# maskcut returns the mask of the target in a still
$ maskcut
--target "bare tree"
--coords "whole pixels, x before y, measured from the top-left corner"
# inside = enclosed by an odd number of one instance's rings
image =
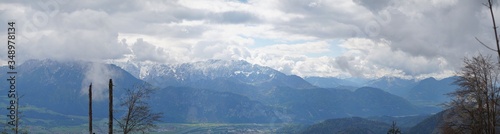
[[[499,92],[500,90],[497,84],[499,76],[499,66],[492,61],[490,56],[486,57],[481,55],[474,57],[465,59],[464,62],[465,65],[459,73],[459,77],[456,83],[461,87],[455,91],[449,94],[455,98],[447,105],[454,111],[454,119],[447,122],[449,128],[455,129],[456,132],[473,133],[478,133],[493,134],[496,132],[495,128],[497,125],[498,113],[499,98],[500,100]]]
[[[500,43],[493,8],[493,0],[487,0],[487,3],[482,4],[487,7],[491,16],[496,45],[496,49],[490,47],[481,41],[476,36],[476,39],[480,44],[493,51],[497,52],[498,56],[497,63],[491,61],[491,56],[485,57],[481,55],[474,57],[465,59],[464,62],[465,65],[459,73],[459,78],[456,82],[460,87],[457,91],[450,93],[454,98],[451,102],[447,104],[452,112],[451,117],[445,121],[444,126],[442,126],[442,132],[448,132],[452,133],[456,132],[461,133],[481,133],[492,134],[496,133],[497,122],[500,116],[498,106],[500,97],[499,93],[500,89],[498,86],[498,79],[500,68]]]
[[[156,127],[154,123],[159,121],[162,116],[162,113],[154,113],[149,105],[146,101],[154,91],[151,87],[144,85],[136,86],[132,89],[126,89],[126,96],[121,100],[120,106],[125,108],[125,112],[122,118],[116,121],[118,124],[121,130],[125,134],[132,132],[146,132]]]

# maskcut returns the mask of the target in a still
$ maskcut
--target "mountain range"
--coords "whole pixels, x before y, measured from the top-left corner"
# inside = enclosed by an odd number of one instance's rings
[[[17,86],[20,94],[25,95],[21,100],[27,124],[40,124],[52,126],[75,124],[82,124],[86,122],[88,99],[84,91],[91,82],[96,85],[107,84],[109,79],[113,79],[116,91],[114,101],[119,102],[119,96],[123,96],[123,89],[130,88],[137,84],[149,83],[157,88],[149,101],[155,111],[164,112],[163,122],[186,123],[278,123],[289,122],[312,123],[328,119],[358,116],[362,117],[375,116],[403,116],[438,112],[439,109],[412,104],[407,98],[391,94],[391,90],[381,89],[374,87],[350,85],[351,89],[324,87],[320,85],[314,85],[298,76],[285,74],[268,67],[253,64],[239,60],[228,61],[222,60],[213,60],[171,65],[155,64],[142,65],[138,64],[111,64],[76,61],[28,60],[17,67],[18,75],[18,81]],[[94,105],[94,118],[107,118],[107,98],[96,98]],[[432,91],[411,88],[421,96],[412,96],[417,99]],[[402,87],[399,85],[384,85],[383,82],[367,81],[373,83],[380,83],[378,87]],[[8,83],[1,82],[0,92],[7,92]],[[107,90],[101,89],[97,96],[107,95]],[[7,68],[2,66],[1,71],[6,72]],[[413,87],[417,87],[419,83],[415,81]],[[436,84],[431,81],[424,83]],[[436,80],[438,84],[443,81]],[[4,101],[7,96],[2,96]]]
[[[426,78],[421,80],[411,79],[405,79],[393,77],[384,77],[377,79],[372,80],[362,79],[344,79],[328,77],[306,77],[305,80],[311,83],[316,86],[324,88],[336,88],[353,90],[363,86],[376,88],[381,89],[389,93],[402,97],[407,100],[416,105],[421,106],[437,107],[437,108],[441,107],[441,104],[448,102],[451,98],[445,94],[452,92],[459,87],[453,83],[459,77],[455,76],[451,77],[445,78],[438,80],[432,77]]]

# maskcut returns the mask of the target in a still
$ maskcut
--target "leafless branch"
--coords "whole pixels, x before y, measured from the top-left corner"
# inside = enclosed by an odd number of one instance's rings
[[[150,96],[153,92],[154,89],[146,85],[139,85],[131,89],[126,89],[126,96],[122,100],[120,106],[125,108],[125,114],[122,118],[117,121],[119,126],[123,132],[125,134],[133,132],[146,132],[157,126],[153,123],[160,121],[163,113],[153,113],[151,108],[146,101]]]
[[[494,52],[499,51],[488,46],[481,41],[476,37],[474,38],[482,45],[490,50],[494,51],[496,51]]]

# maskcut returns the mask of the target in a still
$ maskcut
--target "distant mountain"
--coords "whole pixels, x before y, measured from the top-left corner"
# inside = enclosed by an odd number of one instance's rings
[[[270,93],[274,87],[289,87],[295,89],[310,89],[316,87],[299,77],[294,75],[287,75],[271,68],[253,64],[247,62],[242,60],[208,60],[191,63],[176,64],[172,65],[139,63],[139,65],[144,64],[146,66],[138,66],[140,74],[138,75],[145,81],[160,88],[173,86],[174,87],[188,87],[202,89],[208,89],[219,92],[228,92],[237,94],[248,97],[253,100],[260,101],[265,103]],[[129,68],[133,68],[134,64],[130,63],[121,65]]]
[[[180,87],[167,87],[156,91],[153,99],[151,100],[153,108],[159,111],[164,111],[164,122],[171,122],[196,123],[278,123],[282,122],[278,116],[275,110],[268,106],[256,101],[252,101],[247,97],[231,93],[223,92],[217,92],[209,90]]]
[[[447,102],[450,98],[446,94],[455,90],[459,87],[453,83],[458,76],[455,76],[437,80],[431,77],[422,80],[404,79],[393,77],[384,77],[377,79],[371,80],[364,83],[359,83],[353,82],[347,79],[331,78],[313,77],[309,77],[305,79],[316,86],[321,87],[334,87],[338,89],[346,89],[350,90],[357,89],[353,87],[359,87],[363,86],[379,88],[387,92],[395,95],[400,96],[406,99],[412,103],[417,105],[422,106],[434,107],[439,108],[441,103]]]
[[[324,88],[336,88],[347,89],[351,90],[356,89],[360,87],[373,87],[381,89],[385,91],[399,96],[404,97],[408,96],[408,92],[412,87],[416,85],[418,81],[411,79],[405,79],[394,77],[384,77],[372,80],[368,79],[354,78],[348,78],[344,79],[332,77],[306,77],[305,80],[316,86]]]
[[[37,119],[41,124],[58,126],[62,125],[81,124],[88,115],[88,96],[82,93],[82,88],[87,89],[89,82],[94,82],[94,86],[98,83],[107,83],[111,77],[115,84],[115,95],[121,95],[123,88],[130,87],[134,84],[139,84],[143,82],[137,79],[119,67],[113,65],[87,62],[61,62],[50,60],[29,60],[16,67],[17,74],[16,79],[16,88],[18,95],[23,96],[20,100],[20,106],[24,107],[23,116],[28,119],[25,123],[30,123],[30,119],[34,124]],[[102,74],[99,75],[103,81],[90,81],[87,83],[83,83],[86,72],[95,66],[99,66],[103,69],[113,71],[108,79]],[[102,118],[107,117],[107,112],[108,103],[107,99],[95,100],[93,104],[94,109],[93,114],[95,118]],[[7,92],[8,82],[0,82],[0,91]],[[7,67],[1,67],[0,72],[7,72]],[[96,87],[94,87],[94,96],[98,95]],[[101,92],[107,96],[107,87],[105,92]],[[6,95],[1,97],[6,99]]]
[[[172,65],[158,64],[148,64],[144,66],[137,67],[140,73],[138,77],[158,87],[179,86],[202,88],[220,87],[216,83],[227,83],[239,85],[246,85],[266,88],[276,86],[282,86],[298,88],[313,88],[313,86],[306,81],[299,77],[294,75],[287,75],[271,68],[249,63],[242,60],[209,60],[205,61],[202,61],[191,63],[176,64]],[[132,65],[123,64],[125,69],[130,68],[130,70],[134,70]]]
[[[139,76],[144,80],[157,86],[162,87],[176,86],[177,87],[188,87],[200,89],[207,89],[218,92],[227,92],[249,97],[249,99],[261,102],[266,105],[270,105],[288,114],[293,121],[308,122],[332,118],[347,117],[355,115],[360,116],[387,115],[406,115],[423,113],[427,113],[402,98],[392,95],[379,89],[374,89],[366,90],[363,88],[358,91],[354,91],[356,87],[339,86],[338,89],[325,89],[317,88],[298,76],[289,76],[270,68],[252,64],[245,61],[209,60],[197,62],[172,65],[154,64],[150,64],[140,67]],[[309,81],[317,81],[324,83],[329,80],[336,80],[337,84],[342,85],[353,85],[364,82],[364,80],[327,78],[329,79],[310,77]],[[401,86],[412,81],[394,78],[386,78],[383,82],[395,85]],[[374,85],[382,82],[382,81],[369,81]]]
[[[378,79],[372,80],[364,84],[364,86],[373,87],[381,89],[390,93],[393,94],[403,97],[406,97],[408,94],[409,89],[410,89],[417,84],[418,81],[411,79],[405,79],[394,77],[383,77]]]
[[[350,117],[352,118],[331,119],[323,121],[323,122],[312,125],[304,129],[301,133],[306,134],[329,134],[333,133],[344,134],[382,134],[387,133],[390,127],[390,125],[382,122],[379,122],[365,119],[357,117]]]
[[[88,111],[88,96],[82,93],[82,87],[85,91],[90,83],[83,82],[89,74],[87,74],[89,70],[96,69],[98,73],[94,73],[95,77],[104,77],[107,75],[114,80],[114,102],[118,105],[120,96],[123,96],[124,88],[131,88],[136,84],[141,84],[145,82],[138,79],[119,67],[111,64],[106,64],[86,62],[72,61],[36,60],[29,60],[18,66],[16,70],[18,72],[16,84],[18,93],[25,96],[21,99],[21,106],[27,106],[23,116],[27,119],[25,123],[37,123],[50,126],[73,125],[83,124],[87,121]],[[211,91],[203,89],[183,88],[170,88],[159,89],[152,97],[151,104],[154,105],[154,109],[164,112],[166,116],[164,120],[168,122],[208,122],[231,123],[259,123],[280,122],[272,109],[268,106],[256,101],[251,100],[247,97],[231,93]],[[107,85],[109,78],[100,78],[102,81],[91,81],[94,85],[94,93],[96,93],[96,84],[100,82],[106,84],[103,94],[104,98],[100,100],[94,100],[93,105],[93,115],[95,119],[106,118],[108,115]],[[0,91],[5,92],[8,87],[7,82],[0,82]],[[7,72],[7,67],[1,67],[0,72]],[[119,112],[119,107],[115,105],[115,109]],[[121,116],[118,112],[115,117]],[[6,98],[6,95],[0,97]]]
[[[391,94],[380,89],[368,87],[364,87],[358,89],[354,92],[355,96],[354,98],[358,98],[359,103],[362,107],[360,112],[365,116],[374,115],[371,113],[387,113],[384,115],[402,115],[402,113],[417,113],[414,111],[419,111],[419,108],[415,106],[408,101],[401,97]],[[423,112],[418,112],[419,114]]]
[[[459,86],[452,83],[459,77],[451,77],[440,80],[437,80],[431,77],[423,80],[419,81],[417,85],[410,89],[407,97],[409,101],[416,103],[414,104],[433,106],[437,106],[450,100],[451,98],[445,94],[455,91],[458,87]]]
[[[349,89],[358,87],[358,88],[366,81],[362,79],[355,80],[357,79],[344,79],[333,77],[306,77],[303,79],[307,81],[310,83],[315,86],[323,88],[349,88]]]
[[[269,68],[250,64],[244,61],[232,61],[213,60],[203,62],[189,63],[170,66],[164,65],[156,65],[149,69],[142,69],[141,73],[144,80],[149,80],[159,86],[167,86],[158,89],[151,101],[154,109],[165,113],[164,122],[178,122],[189,123],[206,122],[229,123],[260,123],[291,122],[310,123],[333,118],[340,118],[356,116],[364,117],[385,115],[390,116],[403,116],[434,112],[414,105],[402,98],[391,94],[380,89],[365,87],[354,90],[349,90],[330,88],[320,88],[313,86],[298,76],[290,76]],[[82,87],[85,91],[90,81],[84,82],[90,74],[99,81],[92,79],[95,85],[102,81],[106,84],[109,78],[113,78],[115,89],[115,102],[119,102],[125,88],[129,88],[136,84],[145,83],[116,65],[108,64],[72,61],[30,60],[17,67],[18,75],[18,92],[25,95],[21,105],[29,105],[32,110],[28,110],[26,117],[34,119],[47,119],[41,122],[49,122],[53,125],[58,123],[73,124],[81,123],[86,121],[88,103],[87,96],[82,93]],[[107,104],[107,99],[94,101],[94,109],[102,109],[93,111],[95,119],[107,117]],[[0,91],[6,92],[7,82],[1,82]],[[6,72],[7,67],[1,67],[0,72]],[[97,70],[97,73],[89,74],[89,70]],[[45,121],[50,119],[56,119],[59,121]],[[100,93],[107,95],[107,91]]]
[[[91,82],[97,83],[101,81],[89,81],[89,83],[83,83],[86,71],[94,67],[94,65],[101,67],[106,70],[111,70],[114,72],[109,74],[110,78],[102,78],[104,81],[100,83],[107,83],[111,77],[116,85],[115,90],[117,95],[121,94],[122,88],[130,87],[134,84],[139,84],[143,82],[130,75],[129,73],[114,65],[85,62],[59,62],[51,60],[28,60],[16,68],[17,73],[16,86],[19,95],[23,95],[25,96],[21,99],[22,103],[39,107],[49,108],[51,110],[58,113],[70,115],[88,115],[87,109],[88,105],[88,96],[82,93],[82,88],[87,89],[88,85]],[[94,106],[98,109],[101,108],[103,109],[107,107],[107,99],[100,100],[95,100]],[[96,117],[104,117],[107,115],[107,111],[103,110],[93,112]],[[0,82],[0,89],[4,91],[9,87],[6,82]],[[7,68],[5,67],[0,68],[0,72],[6,72]],[[99,90],[94,87],[93,91]],[[102,77],[106,77],[103,73]]]
[[[427,111],[420,107],[414,105],[402,98],[388,93],[379,89],[367,87],[360,88],[355,91],[351,91],[338,89],[328,89],[320,88],[304,90],[296,90],[289,88],[274,88],[268,96],[272,96],[267,101],[270,105],[277,106],[284,108],[285,112],[295,121],[302,122],[320,121],[325,119],[349,117],[354,116],[360,116],[364,117],[385,115],[390,116],[400,116],[413,115],[432,112],[436,111]]]

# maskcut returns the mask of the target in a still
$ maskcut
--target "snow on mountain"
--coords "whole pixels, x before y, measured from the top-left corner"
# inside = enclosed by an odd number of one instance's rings
[[[152,97],[152,107],[164,113],[174,113],[165,117],[163,121],[186,123],[196,122],[241,123],[260,123],[287,121],[311,123],[331,118],[339,118],[351,116],[370,116],[385,115],[398,116],[423,113],[429,113],[409,103],[404,99],[385,92],[379,89],[367,88],[361,88],[354,91],[339,89],[309,88],[304,90],[304,87],[313,87],[299,76],[287,75],[267,67],[251,64],[245,61],[210,60],[197,62],[172,65],[167,65],[147,63],[131,64],[121,64],[124,68],[135,69],[136,76],[143,76],[143,80],[151,80],[152,84],[163,84],[170,87],[160,88]],[[90,82],[84,82],[87,76],[97,75],[92,77],[93,91],[98,90],[96,83],[101,81],[106,83],[108,78],[112,78],[115,85],[115,96],[122,96],[125,89],[132,87],[136,84],[143,82],[117,66],[108,64],[74,61],[65,62],[49,60],[32,60],[26,62],[18,67],[19,74],[17,84],[19,91],[28,96],[23,102],[27,104],[59,113],[55,119],[52,114],[44,113],[27,114],[27,117],[35,119],[51,117],[50,119],[60,124],[76,123],[80,124],[86,120],[73,121],[72,116],[86,116],[87,98],[82,92],[82,87],[86,88]],[[92,103],[96,109],[106,109],[108,103],[106,99]],[[106,111],[96,111],[94,114],[97,119],[106,117]],[[96,64],[107,70],[100,70],[95,68]],[[114,72],[111,77],[105,76],[107,72]],[[7,87],[6,83],[0,83],[0,87]],[[7,66],[0,69],[6,72]],[[102,95],[107,95],[104,91]]]
[[[242,60],[208,60],[206,61],[201,61],[189,63],[175,64],[162,64],[147,62],[135,63],[127,61],[127,62],[113,62],[111,63],[121,67],[129,72],[136,77],[159,87],[174,86],[184,86],[202,82],[206,83],[209,82],[214,83],[214,81],[231,81],[231,82],[255,86],[284,86],[300,88],[307,88],[314,87],[301,78],[293,75],[289,76],[271,68],[249,63]]]

